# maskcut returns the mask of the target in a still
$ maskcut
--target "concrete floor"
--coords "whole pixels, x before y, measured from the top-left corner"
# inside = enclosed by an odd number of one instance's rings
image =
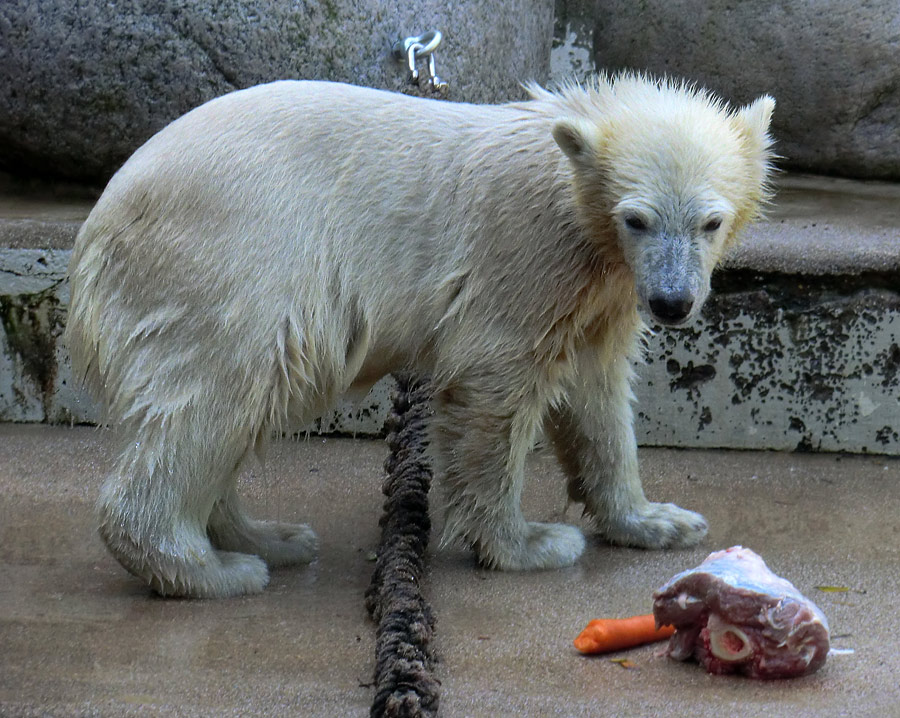
[[[647,495],[703,511],[712,526],[708,540],[698,549],[657,553],[609,547],[594,540],[578,565],[567,570],[528,574],[491,573],[475,568],[469,553],[455,548],[432,553],[425,590],[437,614],[438,677],[443,685],[441,716],[857,716],[900,716],[900,655],[889,635],[900,590],[900,461],[890,458],[744,452],[642,450]],[[371,698],[374,628],[366,616],[362,596],[374,567],[369,557],[378,542],[381,466],[386,450],[381,442],[331,438],[275,444],[265,469],[243,479],[243,494],[261,517],[311,521],[321,539],[321,557],[310,568],[278,571],[263,595],[222,601],[182,601],[157,599],[109,558],[94,532],[91,507],[111,453],[107,434],[94,429],[0,424],[0,716],[366,716]],[[627,653],[638,669],[626,670],[604,657],[584,658],[570,644],[589,618],[649,612],[652,591],[676,572],[699,563],[709,551],[739,543],[751,547],[819,604],[830,620],[834,647],[855,649],[855,654],[833,656],[820,673],[803,679],[768,683],[708,676],[699,667],[656,657],[652,646]],[[534,518],[558,519],[565,509],[562,483],[553,460],[539,454],[530,462],[526,510]],[[848,593],[822,593],[813,587],[824,584],[851,587]]]

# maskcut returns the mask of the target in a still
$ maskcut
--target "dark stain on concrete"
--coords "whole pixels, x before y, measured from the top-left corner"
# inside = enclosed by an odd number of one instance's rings
[[[703,364],[695,366],[693,362],[689,361],[686,367],[680,367],[677,361],[670,359],[666,366],[671,372],[670,365],[674,364],[677,368],[678,376],[672,381],[671,385],[672,389],[691,390],[703,383],[714,379],[716,375],[715,367],[710,364]]]
[[[705,427],[712,423],[712,415],[711,410],[709,406],[704,406],[701,411],[699,417],[698,427],[698,431],[702,431]]]
[[[900,387],[900,351],[900,347],[897,343],[893,343],[888,349],[878,354],[875,360],[879,373],[882,378],[881,385],[886,388],[891,387]]]
[[[65,310],[60,305],[55,285],[39,293],[16,295],[0,295],[0,319],[10,351],[18,357],[24,374],[40,389],[46,414],[57,377],[56,344],[63,330]],[[16,399],[24,401],[21,396]]]

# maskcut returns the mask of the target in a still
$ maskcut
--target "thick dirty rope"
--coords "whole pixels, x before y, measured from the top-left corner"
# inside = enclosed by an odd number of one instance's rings
[[[439,683],[432,674],[433,656],[430,645],[435,621],[431,608],[422,595],[420,589],[429,534],[428,495],[432,474],[425,457],[425,433],[429,394],[427,383],[417,378],[397,375],[398,390],[387,425],[390,453],[385,463],[387,475],[382,488],[386,498],[381,521],[382,534],[375,571],[366,596],[366,605],[372,618],[378,622],[376,638],[375,695],[370,713],[373,718],[424,718],[438,715]]]

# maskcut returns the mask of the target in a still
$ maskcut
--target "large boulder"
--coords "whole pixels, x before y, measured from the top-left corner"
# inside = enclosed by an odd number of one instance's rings
[[[439,75],[451,82],[451,100],[493,102],[522,97],[521,80],[547,78],[553,18],[552,0],[508,0],[501,10],[493,0],[464,0],[450,4],[439,0],[420,0],[414,3],[385,3],[380,0],[328,0],[324,2],[273,2],[262,0],[84,0],[74,3],[69,0],[2,0],[0,12],[0,170],[101,183],[144,141],[173,119],[205,101],[232,90],[277,79],[295,78],[336,80],[397,90],[405,80],[401,67],[390,58],[390,47],[397,38],[438,28],[445,36],[437,55]]]
[[[672,0],[598,0],[560,0],[557,34],[558,55],[577,57],[578,46],[591,45],[596,68],[612,70],[631,68],[689,78],[741,103],[767,91],[779,102],[773,119],[778,152],[784,156],[783,166],[798,170],[869,178],[900,179],[900,3],[896,0],[869,0],[853,3],[842,0],[762,0],[753,2]]]

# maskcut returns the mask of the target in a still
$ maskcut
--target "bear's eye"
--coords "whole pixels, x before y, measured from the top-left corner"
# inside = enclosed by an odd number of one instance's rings
[[[630,214],[625,217],[624,221],[627,227],[635,231],[644,231],[647,229],[647,225],[643,219],[636,215]]]
[[[710,233],[717,231],[720,227],[722,223],[721,218],[717,217],[713,217],[706,222],[703,227],[703,231]]]

